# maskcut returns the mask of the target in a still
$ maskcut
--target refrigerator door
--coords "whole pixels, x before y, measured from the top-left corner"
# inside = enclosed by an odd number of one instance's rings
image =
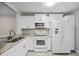
[[[53,53],[61,53],[61,48],[63,36],[62,24],[58,24],[54,25],[53,31],[53,35],[52,46]]]

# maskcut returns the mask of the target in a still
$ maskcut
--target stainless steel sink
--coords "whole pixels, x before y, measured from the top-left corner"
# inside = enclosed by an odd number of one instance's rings
[[[6,44],[7,43],[16,42],[24,38],[25,37],[17,37],[10,40],[7,40]]]
[[[24,38],[25,37],[17,37],[10,39],[7,38],[9,37],[5,38],[7,40],[0,42],[1,43],[11,43],[16,42]]]

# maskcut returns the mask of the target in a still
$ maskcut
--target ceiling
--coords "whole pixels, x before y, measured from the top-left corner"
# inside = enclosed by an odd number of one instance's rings
[[[11,4],[22,13],[35,12],[66,12],[70,11],[75,10],[78,8],[79,8],[79,3],[77,2],[56,2],[54,6],[50,7],[47,7],[43,5],[43,2],[8,2]]]

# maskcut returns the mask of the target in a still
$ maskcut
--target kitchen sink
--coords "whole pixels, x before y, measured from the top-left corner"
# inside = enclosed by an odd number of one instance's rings
[[[0,49],[1,49],[5,46],[6,46],[7,43],[8,45],[11,44],[12,44],[24,38],[25,37],[16,37],[12,39],[8,39],[8,37],[4,37],[6,38],[2,38],[6,40],[0,41]]]
[[[5,38],[7,40],[3,41],[0,41],[0,43],[11,43],[16,42],[24,38],[25,37],[17,37],[10,39],[7,38],[9,37]]]
[[[24,38],[25,37],[17,37],[10,40],[7,40],[6,44],[7,43],[16,42]]]

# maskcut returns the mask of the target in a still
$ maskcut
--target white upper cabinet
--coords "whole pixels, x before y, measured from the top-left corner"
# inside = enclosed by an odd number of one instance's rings
[[[35,14],[35,19],[36,21],[34,22],[41,22],[45,24],[45,28],[49,28],[49,19],[47,15],[45,14]]]
[[[34,22],[45,22],[46,20],[46,14],[35,14],[35,18],[37,20]]]
[[[35,23],[37,23],[41,22],[45,24],[45,28],[49,28],[49,19],[47,15],[45,14],[35,14],[35,16],[21,16],[21,28],[31,29],[35,28]]]
[[[31,29],[35,28],[35,24],[34,26],[35,21],[35,17],[33,16],[21,16],[21,28]]]

